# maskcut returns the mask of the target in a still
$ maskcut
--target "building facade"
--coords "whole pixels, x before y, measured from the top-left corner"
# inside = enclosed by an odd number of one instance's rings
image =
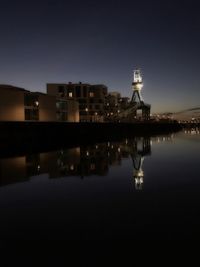
[[[56,98],[51,96],[36,92],[36,93],[29,92],[25,92],[24,95],[24,101],[25,119],[26,121],[30,120],[37,121],[56,121]]]
[[[31,92],[22,88],[17,87],[8,85],[0,85],[0,121],[52,121],[75,122],[79,122],[79,114],[78,103],[74,101],[66,101],[64,102],[55,96],[42,93],[38,92]]]
[[[24,121],[25,119],[24,106],[24,93],[29,91],[27,91],[21,88],[14,87],[7,85],[0,85],[0,121]]]
[[[85,122],[102,122],[104,121],[105,109],[105,100],[107,93],[107,87],[104,85],[93,85],[82,83],[81,82],[76,84],[72,83],[64,84],[58,84],[52,83],[47,84],[47,94],[55,96],[60,99],[67,100],[73,100],[78,102],[79,104],[79,111],[80,121]]]
[[[128,107],[129,102],[129,98],[127,97],[121,97],[121,94],[118,92],[109,92],[106,97],[105,108],[105,121],[118,121],[121,113],[123,111]]]

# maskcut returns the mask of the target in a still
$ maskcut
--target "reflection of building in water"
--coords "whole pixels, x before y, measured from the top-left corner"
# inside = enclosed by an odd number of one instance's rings
[[[14,158],[0,159],[0,185],[4,185],[31,180],[35,176],[42,174],[47,174],[50,179],[72,176],[81,177],[81,178],[94,175],[103,176],[108,173],[110,166],[120,166],[123,158],[129,158],[130,154],[133,161],[133,168],[134,166],[133,175],[136,188],[142,188],[144,177],[144,173],[142,166],[145,156],[150,155],[151,153],[151,142],[150,138],[137,138],[135,137],[131,139],[127,139],[122,142],[109,142],[88,146],[84,146],[63,150],[37,154],[23,156]],[[162,137],[161,141],[168,140],[168,137]]]
[[[196,128],[185,129],[184,133],[186,134],[193,135],[199,135],[200,133],[200,128],[198,127],[194,127]]]
[[[130,154],[132,158],[133,162],[133,175],[135,186],[136,189],[141,190],[143,186],[144,180],[144,172],[142,168],[143,163],[145,156],[147,156],[151,154],[151,142],[149,137],[144,138],[144,137],[140,138],[134,138],[134,139],[130,141],[130,150],[131,148]]]
[[[170,135],[165,136],[151,137],[151,142],[154,143],[152,142],[157,143],[159,143],[157,144],[164,142],[173,142],[174,138],[174,134],[170,134]]]
[[[120,143],[111,143],[102,143],[97,145],[80,147],[63,150],[37,154],[27,155],[22,157],[18,157],[5,159],[0,159],[0,185],[5,185],[19,182],[23,182],[27,181],[31,179],[35,176],[42,174],[47,174],[50,179],[65,177],[70,176],[84,177],[94,175],[102,176],[107,174],[109,169],[109,165],[120,165],[121,163],[122,157],[124,157],[126,153],[121,151]]]
[[[27,180],[26,170],[25,165],[26,167],[26,158],[24,157],[16,157],[12,158],[0,159],[0,186],[8,184],[11,184],[19,182],[23,182]]]

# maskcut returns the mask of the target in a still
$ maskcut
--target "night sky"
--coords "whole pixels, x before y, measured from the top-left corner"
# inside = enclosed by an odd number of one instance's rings
[[[108,86],[109,91],[120,91],[123,96],[131,96],[132,70],[137,67],[142,69],[144,80],[144,88],[142,92],[145,102],[152,104],[153,112],[178,111],[187,108],[200,106],[200,19],[198,1],[191,0],[187,1],[169,0],[165,1],[145,0],[135,1],[117,0],[113,1],[65,0],[34,1],[12,0],[0,0],[0,36],[0,83],[16,85],[34,91],[46,92],[46,82],[73,82],[102,83]]]

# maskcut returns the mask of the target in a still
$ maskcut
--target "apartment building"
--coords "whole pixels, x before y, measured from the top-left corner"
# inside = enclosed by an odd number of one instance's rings
[[[105,121],[116,121],[122,111],[124,111],[128,106],[129,102],[129,98],[127,97],[121,97],[121,94],[118,92],[109,92],[106,97],[105,106]]]
[[[107,93],[107,87],[104,85],[98,84],[100,85],[93,85],[85,83],[73,83],[69,82],[68,84],[48,83],[47,86],[47,94],[55,96],[60,99],[67,100],[73,100],[78,102],[79,104],[79,111],[80,121],[85,122],[102,122],[104,121],[105,109],[105,100]]]

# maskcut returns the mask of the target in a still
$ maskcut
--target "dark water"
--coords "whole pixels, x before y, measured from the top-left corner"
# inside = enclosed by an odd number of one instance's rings
[[[200,137],[198,129],[174,134],[149,138],[145,137],[135,137],[117,142],[108,142],[86,147],[80,147],[31,155],[0,159],[0,238],[1,246],[12,244],[19,242],[39,244],[48,241],[51,247],[60,242],[84,247],[87,242],[91,244],[124,243],[128,242],[135,244],[142,242],[173,242],[183,240],[199,240],[200,234]]]

